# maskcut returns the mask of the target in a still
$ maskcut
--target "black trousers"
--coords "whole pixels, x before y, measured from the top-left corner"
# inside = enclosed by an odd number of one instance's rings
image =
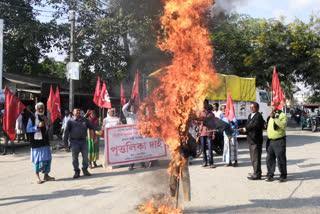
[[[262,172],[261,167],[261,162],[262,148],[262,144],[250,144],[249,146],[250,154],[250,158],[252,163],[253,169],[253,176],[261,177]]]
[[[266,157],[267,167],[268,171],[267,176],[273,177],[274,175],[276,164],[276,158],[278,162],[278,168],[280,172],[280,176],[284,178],[288,177],[287,176],[287,167],[286,148],[286,138],[281,138],[283,139],[273,140],[268,140],[267,146],[266,151],[267,149],[267,159]]]

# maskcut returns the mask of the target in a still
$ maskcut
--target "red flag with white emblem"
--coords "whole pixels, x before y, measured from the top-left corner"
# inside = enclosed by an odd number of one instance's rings
[[[112,108],[111,103],[110,96],[109,96],[105,82],[103,82],[103,84],[101,92],[99,101],[99,105],[98,106],[102,108],[106,108],[110,109]]]

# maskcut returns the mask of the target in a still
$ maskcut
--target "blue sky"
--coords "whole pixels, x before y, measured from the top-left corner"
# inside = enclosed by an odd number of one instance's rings
[[[256,18],[278,18],[282,15],[287,17],[286,21],[293,21],[296,17],[308,23],[310,14],[314,13],[316,14],[320,12],[320,0],[241,0],[243,1],[237,0],[233,0],[239,3],[237,7],[236,6],[236,11],[240,13],[245,13],[250,15]]]

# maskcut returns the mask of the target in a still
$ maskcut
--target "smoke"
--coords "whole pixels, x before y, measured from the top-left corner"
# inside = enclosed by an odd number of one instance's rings
[[[215,1],[214,5],[210,8],[211,14],[213,16],[218,15],[221,13],[229,14],[235,12],[237,8],[245,6],[247,6],[250,0],[215,0]]]

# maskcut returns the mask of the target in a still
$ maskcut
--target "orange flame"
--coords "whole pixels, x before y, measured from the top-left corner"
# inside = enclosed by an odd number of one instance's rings
[[[172,159],[168,172],[171,172],[172,168],[181,168],[186,161],[180,158],[180,150],[181,142],[185,142],[189,122],[191,115],[200,110],[203,101],[206,96],[206,92],[210,82],[215,82],[219,85],[219,80],[214,70],[212,61],[213,57],[213,48],[210,41],[209,32],[206,27],[206,8],[212,4],[212,0],[165,0],[165,9],[164,14],[161,18],[162,30],[163,34],[158,37],[158,46],[162,51],[166,51],[173,56],[172,65],[167,67],[167,71],[159,77],[160,84],[150,93],[141,106],[138,113],[139,117],[139,123],[137,126],[141,135],[152,137],[161,137],[169,147],[170,152]],[[147,206],[152,210],[143,212],[152,213],[158,213],[153,200]]]
[[[138,210],[145,213],[158,214],[183,214],[183,208],[176,208],[178,209],[172,208],[172,204],[175,202],[171,199],[167,198],[162,201],[161,199],[155,200],[153,197],[151,201],[146,203],[145,205],[141,206],[138,207]]]

